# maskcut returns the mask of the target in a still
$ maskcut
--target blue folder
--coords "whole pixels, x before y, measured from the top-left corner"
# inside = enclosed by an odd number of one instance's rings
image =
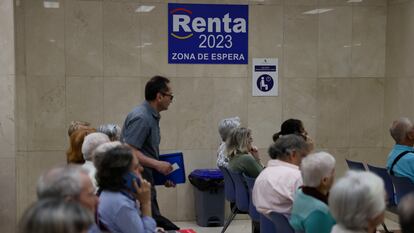
[[[178,153],[164,154],[159,156],[159,160],[168,162],[172,165],[175,163],[180,167],[176,170],[167,175],[166,176],[156,171],[153,172],[154,184],[155,185],[164,185],[167,180],[170,180],[176,184],[186,183],[186,178],[184,164],[183,156],[182,152],[176,152]]]

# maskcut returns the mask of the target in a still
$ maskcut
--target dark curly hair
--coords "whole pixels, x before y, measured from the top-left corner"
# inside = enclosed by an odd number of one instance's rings
[[[282,136],[290,134],[301,134],[305,131],[304,128],[302,121],[297,119],[289,119],[285,121],[284,121],[281,126],[281,130],[277,133],[274,134],[273,137],[272,136],[274,142]]]
[[[96,176],[98,186],[102,190],[119,191],[125,188],[125,184],[123,179],[123,175],[129,171],[132,164],[133,158],[133,154],[131,149],[126,146],[122,145],[111,149],[106,152],[103,156],[98,164]]]

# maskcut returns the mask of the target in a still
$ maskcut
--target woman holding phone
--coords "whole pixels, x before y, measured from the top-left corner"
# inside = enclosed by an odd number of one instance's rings
[[[142,167],[135,156],[133,156],[132,150],[123,144],[107,151],[100,160],[97,168],[97,172],[96,176],[98,185],[100,189],[98,212],[97,218],[99,227],[104,231],[125,233],[148,232],[156,232],[156,223],[151,216],[151,198],[150,183],[141,177]]]
[[[239,127],[232,130],[228,139],[226,143],[227,145],[227,152],[230,159],[228,166],[229,169],[235,172],[240,172],[245,174],[250,177],[256,178],[263,169],[263,166],[260,161],[260,157],[258,151],[256,147],[252,145],[253,139],[252,140],[251,130],[243,127]]]

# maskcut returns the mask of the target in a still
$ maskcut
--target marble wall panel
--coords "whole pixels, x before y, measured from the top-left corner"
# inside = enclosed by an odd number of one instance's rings
[[[73,120],[80,120],[89,122],[93,125],[99,125],[103,123],[104,103],[104,83],[102,77],[68,77],[66,81],[66,103],[67,107],[66,112],[66,126]]]
[[[248,122],[247,126],[252,130],[253,144],[260,148],[268,148],[271,143],[273,142],[272,139],[273,134],[279,131],[282,120],[282,102],[281,97],[248,97]]]
[[[0,51],[2,51],[2,55],[0,57],[0,75],[15,75],[15,60],[14,45],[15,47],[14,34],[13,5],[13,1],[8,0],[6,1],[0,1],[0,28],[2,28],[2,32],[0,35]]]
[[[168,13],[166,4],[150,4],[155,7],[152,11],[146,12],[136,13],[139,20],[140,28],[140,52],[141,56],[140,63],[140,75],[146,77],[151,77],[155,75],[162,75],[170,77],[176,76],[176,72],[177,66],[172,64],[168,64],[168,32],[167,23]],[[185,72],[188,76],[193,74]]]
[[[249,14],[250,22],[249,30],[250,40],[249,42],[250,46],[250,50],[249,50],[251,58],[259,57],[264,58],[266,57],[279,58],[279,66],[282,67],[281,62],[282,62],[283,48],[283,7],[276,5],[251,5],[249,10],[250,10]],[[282,74],[283,70],[282,68],[278,73]]]
[[[384,96],[384,79],[367,78],[365,79],[359,79],[351,80],[351,93],[347,94],[351,97],[350,106],[352,106],[350,113],[350,147],[381,147],[383,144],[382,135],[383,129]]]
[[[27,163],[27,152],[17,152],[15,161],[16,165],[16,201],[17,199],[16,206],[16,215],[17,219],[20,219],[22,215],[28,206],[29,202],[27,199],[28,199],[28,178],[29,166]]]
[[[395,143],[392,139],[390,135],[388,130],[394,120],[396,120],[401,117],[407,117],[414,120],[414,111],[409,107],[414,100],[414,94],[412,91],[414,87],[414,79],[404,79],[400,78],[398,79],[386,79],[384,95],[385,95],[384,102],[384,131],[383,129],[384,146],[390,147]]]
[[[16,214],[16,178],[15,171],[16,173],[15,166],[15,155],[11,154],[8,158],[4,157],[5,158],[0,158],[0,175],[2,178],[0,182],[2,189],[2,198],[0,198],[0,232],[15,232]]]
[[[15,96],[15,119],[16,125],[15,123],[16,137],[16,145],[17,145],[16,149],[19,151],[27,151],[27,95],[26,76],[22,75],[17,75],[16,77],[15,86],[16,84],[15,91],[16,95]]]
[[[361,7],[354,7],[352,16],[353,20],[352,31],[353,31],[352,38],[352,77],[384,77],[385,71],[385,56],[386,22],[386,6],[370,7],[372,6],[365,6]]]
[[[193,78],[195,79],[175,79],[173,82],[173,88],[176,98],[174,98],[174,106],[170,106],[170,108],[176,108],[177,112],[174,116],[176,121],[176,125],[179,130],[177,146],[181,149],[203,149],[212,148],[216,141],[217,136],[215,122],[211,121],[213,113],[209,110],[213,108],[213,92],[207,88],[213,86],[213,79]]]
[[[318,43],[318,14],[304,14],[304,12],[314,9],[314,7],[307,7],[300,6],[296,7],[284,7],[284,56],[285,62],[284,77],[288,78],[293,77],[317,77],[317,65]]]
[[[139,2],[127,2],[105,1],[103,3],[103,32],[104,54],[104,76],[138,76],[141,70],[140,63],[141,41],[139,17],[135,11],[139,6]]]
[[[317,84],[317,103],[318,107],[317,120],[317,127],[315,141],[318,147],[338,148],[345,147],[349,147],[350,143],[350,98],[349,94],[351,91],[351,81],[348,79],[318,79]]]
[[[141,86],[141,79],[137,78],[104,78],[104,91],[103,96],[104,100],[103,107],[104,116],[103,123],[107,123],[111,122],[119,124],[121,128],[127,115],[134,107],[143,102],[144,98],[144,87]]]
[[[91,1],[67,0],[65,3],[65,50],[66,72],[67,75],[79,75],[102,76],[103,72],[103,32],[102,1]]]
[[[402,63],[403,65],[402,57],[403,45],[403,37],[404,31],[402,26],[405,22],[402,21],[402,10],[403,6],[402,3],[397,5],[392,5],[388,6],[387,11],[387,19],[386,42],[386,78],[397,78],[402,76]]]
[[[4,76],[0,76],[0,81],[3,85],[0,85],[0,110],[1,108],[0,117],[0,147],[2,152],[0,155],[0,157],[13,155],[15,152],[16,141],[15,138],[15,81],[15,75]]]
[[[59,150],[64,149],[66,139],[65,110],[66,106],[65,101],[65,81],[63,76],[27,76],[27,114],[28,150]]]
[[[311,138],[315,138],[316,132],[317,115],[318,111],[317,92],[317,78],[291,78],[284,81],[284,86],[282,94],[283,96],[283,106],[282,104],[283,114],[282,119],[285,120],[291,118],[301,119],[308,133]]]
[[[321,7],[328,6],[337,6],[341,5],[356,6],[360,5],[375,6],[386,6],[387,4],[387,0],[362,0],[358,2],[351,2],[348,0],[318,0],[319,7],[320,5]]]
[[[351,73],[351,61],[352,39],[352,7],[344,6],[339,7],[331,7],[332,10],[319,15],[319,39],[318,62],[318,72],[319,77],[349,77]]]
[[[65,74],[65,54],[64,41],[65,37],[64,28],[64,0],[57,1],[59,4],[59,8],[45,8],[43,5],[44,1],[40,0],[34,0],[32,1],[25,1],[25,39],[26,43],[25,47],[26,53],[26,62],[27,74],[32,75],[48,75],[61,76]]]
[[[26,66],[25,61],[26,63],[25,42],[25,12],[24,8],[25,4],[23,2],[13,1],[15,2],[14,7],[14,33],[15,55],[15,70],[16,74],[21,75],[25,75],[26,73]]]

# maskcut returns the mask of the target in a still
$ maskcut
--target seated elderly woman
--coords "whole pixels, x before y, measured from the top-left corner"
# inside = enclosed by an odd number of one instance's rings
[[[335,170],[335,160],[333,156],[325,152],[319,152],[317,153],[311,154],[304,158],[300,166],[303,185],[297,192],[294,200],[291,214],[290,223],[297,232],[316,233],[330,233],[335,221],[329,211],[328,202],[328,194],[334,180]]]
[[[82,145],[82,152],[85,162],[82,166],[82,167],[88,171],[88,175],[89,175],[93,183],[95,188],[97,187],[96,182],[95,176],[96,172],[96,169],[93,163],[95,149],[100,145],[105,143],[110,142],[110,141],[109,137],[105,134],[97,132],[98,133],[92,133],[86,136]]]
[[[234,117],[230,118],[226,118],[220,121],[218,129],[222,141],[217,151],[217,167],[227,167],[229,159],[228,160],[226,149],[226,141],[228,138],[230,134],[233,129],[240,126],[240,118],[238,117]]]
[[[95,132],[95,129],[91,128],[83,128],[81,129],[76,130],[71,134],[70,139],[70,144],[68,149],[66,153],[67,159],[67,163],[83,164],[85,161],[83,157],[82,151],[82,145],[85,137],[89,134]]]
[[[99,132],[103,133],[107,135],[111,141],[118,141],[120,140],[121,130],[120,126],[116,124],[103,124],[105,125],[101,125],[97,128],[97,132]]]
[[[337,223],[333,228],[331,232],[334,233],[372,233],[376,232],[376,227],[383,222],[386,205],[385,200],[385,192],[383,180],[374,174],[369,172],[348,171],[344,177],[340,178],[336,184],[332,187],[329,198],[329,204],[331,212]]]
[[[106,231],[122,233],[151,232],[155,232],[156,228],[156,222],[151,216],[151,184],[141,177],[142,167],[135,156],[133,156],[131,149],[125,145],[121,145],[107,151],[99,160],[96,178],[101,191],[99,198],[100,202],[98,209],[98,222],[101,229]]]
[[[86,233],[94,221],[92,215],[78,204],[74,202],[67,202],[61,199],[43,199],[36,202],[26,210],[21,219],[18,226],[18,233]]]
[[[260,161],[260,157],[257,148],[252,145],[253,140],[251,134],[251,130],[243,127],[239,127],[232,130],[226,144],[227,144],[227,148],[228,156],[230,160],[228,164],[228,168],[233,171],[243,173],[251,177],[256,178],[263,169],[263,167]]]

